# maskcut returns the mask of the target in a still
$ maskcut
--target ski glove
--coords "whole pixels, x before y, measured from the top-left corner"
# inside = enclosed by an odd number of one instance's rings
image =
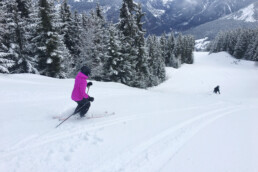
[[[90,102],[93,102],[94,100],[94,98],[92,97],[90,97],[88,98]]]
[[[93,85],[92,81],[91,83],[90,81],[87,85],[87,87],[89,87]]]

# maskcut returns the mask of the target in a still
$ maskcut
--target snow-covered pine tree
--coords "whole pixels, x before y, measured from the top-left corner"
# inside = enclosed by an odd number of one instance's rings
[[[175,59],[174,68],[178,68],[180,67],[182,63],[183,49],[183,36],[180,32],[176,39],[175,49],[174,53],[175,51]]]
[[[64,61],[66,57],[63,55],[68,53],[67,52],[63,52],[66,48],[63,43],[60,39],[60,34],[59,36],[57,28],[54,24],[55,17],[56,15],[53,2],[48,2],[48,0],[39,0],[38,4],[39,8],[39,22],[37,26],[37,36],[34,40],[37,47],[36,53],[35,55],[38,59],[38,68],[40,73],[47,76],[63,78],[64,77],[66,77],[65,71],[63,71],[65,67],[61,65],[62,61]]]
[[[108,28],[109,32],[109,40],[107,46],[108,51],[105,63],[103,67],[104,75],[105,75],[103,79],[108,81],[121,82],[121,77],[119,76],[123,75],[123,69],[120,63],[121,63],[121,49],[120,45],[121,43],[119,37],[119,32],[113,24],[110,24]]]
[[[165,60],[165,65],[168,66],[169,66],[170,62],[170,59],[167,57],[168,53],[168,48],[167,41],[168,41],[165,33],[164,32],[161,36],[159,41],[160,45],[161,52],[162,56]]]
[[[156,36],[152,35],[150,35],[147,40],[148,53],[149,59],[148,63],[149,63],[150,74],[148,86],[155,86],[159,84],[164,81],[165,81],[166,77],[165,64],[165,60],[162,56],[161,50],[160,47],[159,42]]]
[[[171,32],[167,40],[167,52],[166,56],[167,58],[167,66],[176,68],[180,67],[178,65],[178,58],[176,58],[175,53],[175,48],[176,44],[175,39],[173,32]]]
[[[99,3],[97,3],[96,8],[96,15],[99,19],[103,21],[102,25],[103,24],[105,24],[104,20],[105,21],[102,10]]]
[[[249,42],[251,38],[250,30],[249,29],[247,30],[243,30],[239,36],[236,44],[234,54],[233,54],[235,57],[239,59],[244,58],[244,55],[248,47],[249,43]]]
[[[249,59],[257,62],[258,62],[258,36],[256,36],[256,39],[252,47],[253,47],[253,51],[252,49],[253,52],[253,56]]]
[[[12,0],[8,1],[3,1],[3,7],[5,11],[4,15],[2,16],[4,17],[3,22],[4,29],[5,29],[3,34],[4,34],[3,44],[5,48],[9,54],[9,59],[15,62],[15,64],[18,60],[20,56],[20,48],[18,42],[18,38],[16,33],[18,33],[20,32],[20,28],[18,24],[17,26],[18,20],[18,14],[17,5],[15,1],[16,0]],[[13,67],[10,69],[9,69],[12,73],[13,71]]]
[[[61,5],[57,6],[55,0],[50,0],[49,2],[51,5],[51,12],[53,20],[53,27],[55,31],[58,38],[57,41],[57,53],[58,51],[60,58],[61,56],[60,67],[59,78],[74,77],[73,73],[74,71],[74,60],[71,55],[68,48],[66,46],[64,42],[64,36],[62,33],[62,26],[63,24],[62,19],[60,13],[61,9],[60,11]],[[58,6],[59,8],[59,9],[57,8]]]
[[[124,68],[124,76],[120,76],[122,77],[122,81],[121,82],[127,85],[132,86],[135,84],[137,54],[137,50],[135,46],[135,41],[134,39],[136,35],[138,26],[136,24],[135,18],[133,15],[133,11],[134,13],[135,9],[134,5],[137,5],[132,1],[134,0],[123,0],[121,9],[120,10],[120,20],[118,24],[118,28],[121,32],[122,33],[120,38],[122,47],[121,50],[122,55],[121,64]]]
[[[155,86],[157,86],[159,83],[158,78],[156,72],[157,71],[155,61],[154,62],[155,56],[155,50],[156,52],[155,46],[154,37],[153,35],[149,35],[146,42],[147,51],[149,59],[148,61],[148,65],[150,69],[150,74],[149,78],[148,87]]]
[[[158,39],[158,37],[157,39],[155,35],[154,39],[156,52],[156,57],[155,62],[157,66],[157,75],[159,80],[159,84],[165,81],[166,79],[165,61],[163,57],[162,56],[160,46]]]
[[[254,55],[256,51],[257,44],[255,44],[255,42],[258,38],[257,37],[258,33],[258,29],[239,29],[235,30],[226,32],[220,32],[216,37],[212,44],[212,46],[210,52],[215,52],[226,51],[230,53],[232,55],[239,59],[243,58],[247,60],[253,60],[255,61]]]
[[[60,11],[61,23],[61,34],[63,37],[63,41],[70,54],[70,62],[65,64],[68,71],[67,72],[68,76],[73,76],[76,74],[77,70],[76,71],[76,66],[79,62],[79,59],[81,55],[82,41],[81,35],[82,30],[81,25],[81,20],[79,17],[77,12],[75,11],[73,16],[67,1],[68,0],[64,0],[61,5]]]
[[[135,6],[135,19],[137,27],[138,27],[137,30],[135,37],[134,36],[135,42],[135,46],[137,51],[137,55],[136,70],[136,75],[134,79],[134,83],[133,86],[140,88],[147,88],[148,86],[148,81],[150,73],[149,70],[148,61],[148,57],[146,51],[145,43],[145,39],[144,36],[146,32],[143,29],[143,22],[141,21],[144,14],[142,11],[141,4],[137,4],[139,5]]]
[[[229,36],[228,37],[229,40],[228,41],[229,43],[226,51],[230,53],[229,54],[233,55],[234,53],[235,48],[237,41],[238,36],[240,32],[240,29],[236,29],[238,30],[235,30],[228,32]]]
[[[223,42],[224,37],[224,33],[223,32],[219,32],[212,44],[211,51],[210,50],[211,53],[218,52],[222,51],[223,47],[222,41],[223,43],[224,41]]]
[[[257,46],[256,41],[258,37],[257,38],[258,34],[258,29],[256,30],[250,30],[250,39],[248,43],[248,45],[243,58],[247,60],[253,60],[253,57],[255,53],[255,50]]]
[[[81,26],[81,34],[80,38],[81,46],[80,44],[81,53],[76,63],[76,71],[78,71],[80,70],[82,66],[86,65],[90,67],[91,67],[91,51],[90,51],[93,44],[94,33],[93,24],[94,22],[89,15],[88,17],[85,12],[82,14],[80,26]]]
[[[90,65],[92,71],[91,78],[97,80],[102,80],[102,79],[104,75],[103,70],[103,66],[106,60],[107,47],[108,37],[108,33],[106,27],[106,22],[104,17],[102,13],[102,9],[100,7],[98,3],[94,12],[91,12],[90,21],[91,19],[91,29],[90,33],[92,33],[92,43],[90,47],[89,48],[89,57],[91,62]]]
[[[5,15],[7,12],[7,6],[6,1],[2,0],[0,0],[0,73],[7,73],[11,72],[8,70],[14,65],[14,61],[12,60],[11,59],[11,53],[8,52],[8,45],[5,45],[9,43],[8,42],[6,39],[7,34],[6,31],[6,20]]]
[[[148,67],[146,63],[148,57],[146,55],[146,51],[144,47],[145,43],[144,36],[145,32],[142,28],[143,22],[142,24],[141,20],[144,15],[142,12],[141,5],[136,3],[132,0],[123,0],[121,9],[120,10],[120,20],[118,24],[118,29],[122,32],[121,39],[120,37],[122,47],[121,50],[122,56],[121,65],[126,66],[124,69],[124,74],[127,76],[122,76],[123,78],[122,82],[127,85],[135,87],[147,88],[145,83],[148,79]]]
[[[32,45],[31,39],[33,39],[33,31],[34,29],[32,15],[33,4],[31,0],[16,0],[16,8],[17,12],[15,12],[15,41],[14,41],[17,46],[18,53],[18,57],[16,59],[16,63],[13,69],[14,71],[12,72],[21,73],[37,73],[36,64],[36,59],[32,57],[31,51]]]
[[[252,45],[253,49],[251,51],[255,52],[253,53],[254,55],[253,54],[252,58],[249,59],[257,62],[258,62],[258,34],[256,34],[256,38],[254,42],[253,43],[253,47]],[[258,33],[258,29],[256,29],[256,33]]]
[[[184,59],[184,63],[191,64],[193,64],[194,60],[193,57],[193,53],[195,44],[195,40],[193,36],[189,35],[185,35],[183,39],[185,43],[183,44],[185,45],[183,49],[184,49],[184,54],[185,52]]]

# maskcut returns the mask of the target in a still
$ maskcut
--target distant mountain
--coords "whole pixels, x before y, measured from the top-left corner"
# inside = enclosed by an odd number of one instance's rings
[[[196,39],[199,39],[207,37],[210,39],[212,39],[216,36],[218,32],[222,31],[226,31],[238,28],[257,28],[258,26],[258,2],[255,2],[244,8],[239,10],[238,11],[231,14],[223,17],[219,19],[209,22],[188,30],[183,33],[187,34],[191,34],[194,35]]]
[[[222,18],[225,19],[230,19],[243,21],[248,22],[258,22],[258,2],[254,3],[253,3],[245,8],[242,9],[236,12],[231,14],[224,17]]]
[[[145,19],[145,27],[149,34],[150,33],[159,35],[164,32],[168,32],[172,30],[180,31],[184,31],[194,27],[202,25],[202,24],[216,20],[229,14],[231,14],[257,1],[258,0],[135,0],[135,2],[143,4],[142,5],[143,10],[146,14]],[[89,11],[95,8],[97,2],[99,2],[102,7],[104,12],[109,20],[118,21],[119,15],[119,10],[121,6],[122,0],[68,0],[70,4],[74,10],[83,11]]]

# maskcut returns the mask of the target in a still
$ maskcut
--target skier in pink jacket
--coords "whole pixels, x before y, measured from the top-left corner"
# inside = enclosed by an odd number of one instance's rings
[[[93,102],[95,98],[91,97],[85,93],[87,87],[91,87],[89,86],[93,85],[92,82],[87,83],[87,80],[91,73],[91,71],[87,66],[83,66],[81,69],[81,70],[77,75],[75,79],[74,90],[73,88],[72,96],[72,100],[76,101],[78,105],[75,110],[74,114],[79,113],[80,113],[81,118],[82,116],[83,118],[89,109],[91,104],[90,102]]]

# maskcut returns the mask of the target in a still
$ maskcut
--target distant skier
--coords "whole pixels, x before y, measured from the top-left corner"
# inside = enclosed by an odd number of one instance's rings
[[[92,82],[87,83],[86,78],[87,80],[91,73],[90,67],[89,69],[87,66],[83,66],[81,69],[81,70],[77,75],[75,79],[75,81],[74,88],[72,94],[72,100],[76,101],[78,105],[75,110],[74,114],[79,113],[81,117],[84,117],[86,113],[87,113],[89,109],[91,104],[90,102],[93,102],[95,98],[91,97],[85,93],[87,87],[91,87],[89,86],[93,85]]]
[[[215,87],[213,92],[216,94],[219,93],[220,95],[220,88],[221,87],[217,86]]]

